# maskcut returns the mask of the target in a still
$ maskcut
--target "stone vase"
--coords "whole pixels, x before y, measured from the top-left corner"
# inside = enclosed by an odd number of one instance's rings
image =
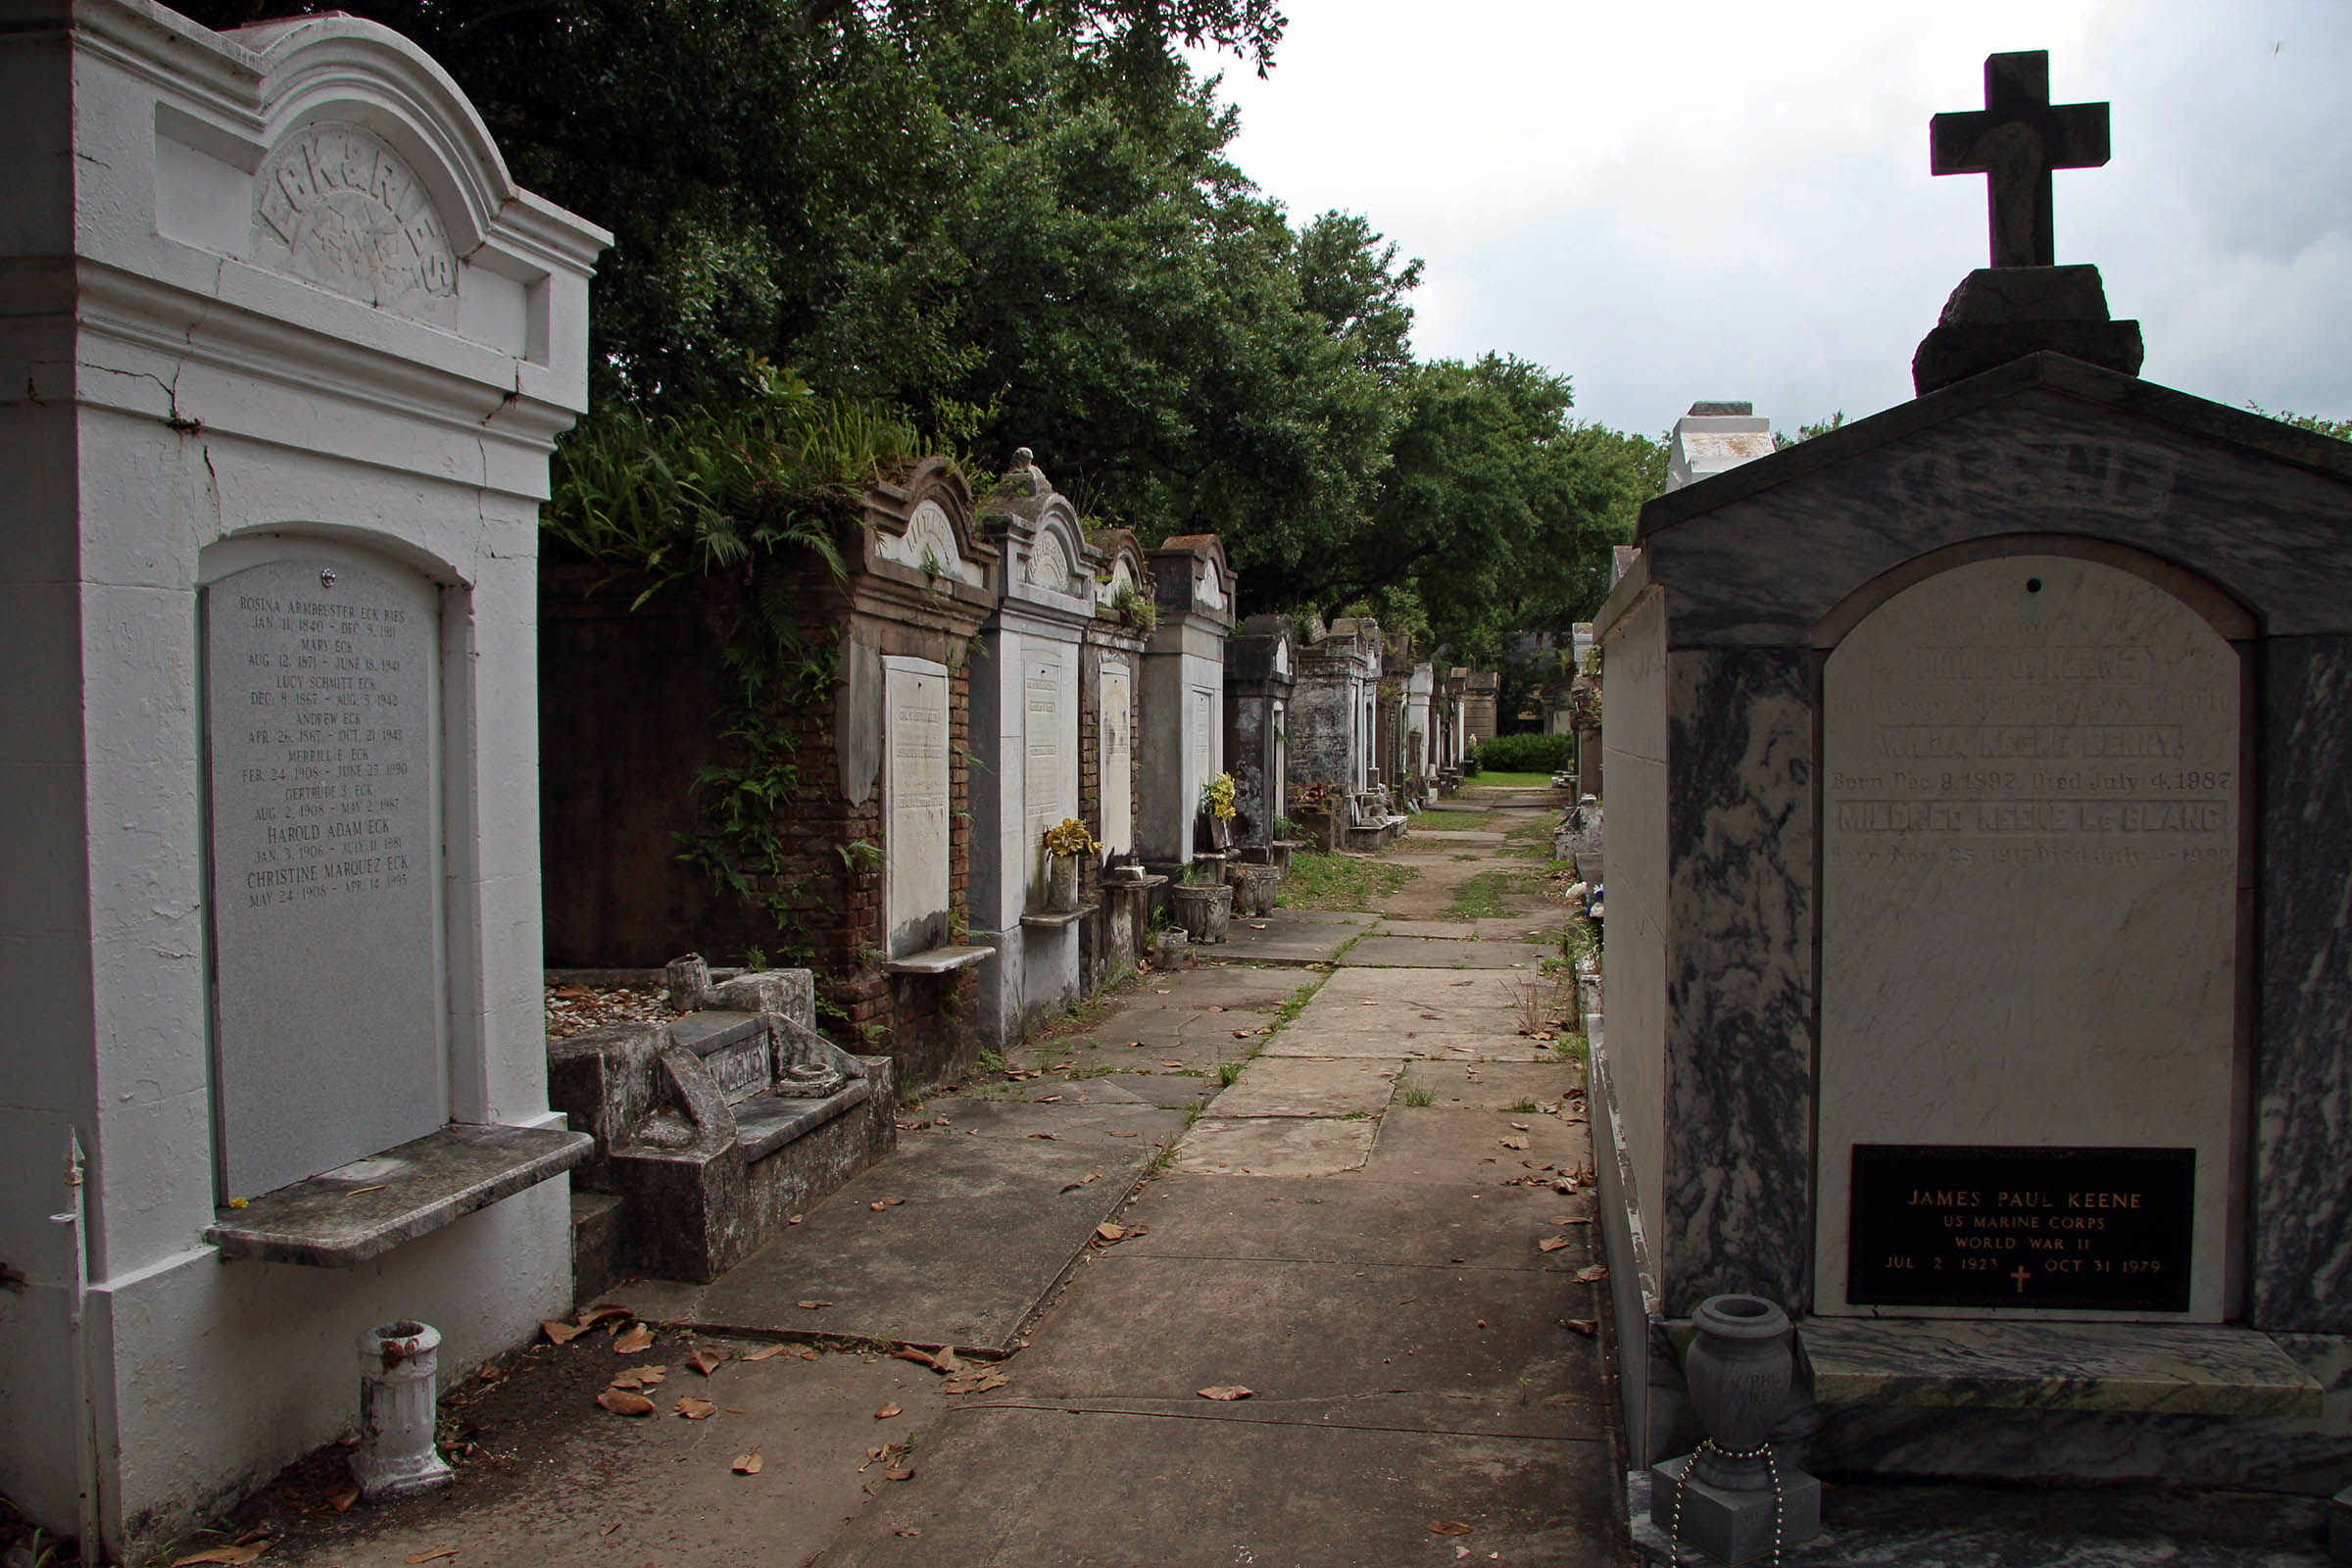
[[[1282,874],[1276,866],[1251,864],[1237,868],[1241,881],[1236,894],[1236,907],[1241,912],[1255,916],[1264,916],[1273,913]]]
[[[1170,913],[1193,942],[1204,944],[1224,942],[1227,938],[1233,896],[1231,888],[1221,885],[1178,886],[1168,888]]]
[[[350,1462],[364,1497],[371,1502],[400,1497],[448,1485],[453,1473],[435,1447],[439,1332],[415,1320],[398,1320],[368,1330],[360,1337],[358,1348],[362,1368],[361,1442]]]
[[[1784,1406],[1793,1376],[1789,1319],[1778,1305],[1754,1296],[1725,1295],[1701,1300],[1692,1315],[1695,1336],[1685,1359],[1686,1382],[1703,1429],[1719,1449],[1745,1451],[1762,1447]],[[1733,1458],[1703,1448],[1694,1459],[1693,1478],[1729,1491],[1755,1491],[1771,1487],[1770,1472],[1764,1457]]]
[[[1074,911],[1078,906],[1079,860],[1075,855],[1052,855],[1048,857],[1047,905],[1049,912],[1065,913]]]
[[[1165,972],[1181,968],[1186,964],[1190,938],[1184,930],[1154,932],[1152,937],[1151,957],[1154,969]]]

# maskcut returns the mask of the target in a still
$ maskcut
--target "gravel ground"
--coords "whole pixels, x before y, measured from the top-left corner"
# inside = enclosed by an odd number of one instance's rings
[[[665,1003],[663,989],[658,986],[632,987],[597,987],[578,985],[547,986],[546,991],[546,1033],[549,1040],[562,1040],[593,1029],[620,1022],[663,1020],[676,1015]]]

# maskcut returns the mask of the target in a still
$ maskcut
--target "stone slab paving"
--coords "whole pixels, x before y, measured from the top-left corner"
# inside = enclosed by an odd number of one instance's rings
[[[1269,1055],[1248,1063],[1235,1083],[1210,1102],[1206,1115],[1221,1118],[1275,1117],[1338,1117],[1378,1114],[1388,1104],[1404,1062],[1401,1058],[1352,1058],[1328,1062]]]
[[[1511,916],[1471,920],[1385,918],[1371,928],[1371,935],[1384,936],[1446,938],[1465,941],[1495,940],[1531,942],[1544,948],[1547,956],[1558,952],[1558,920],[1554,917],[1548,929],[1542,918]]]
[[[1325,1176],[1361,1168],[1369,1157],[1377,1125],[1371,1120],[1286,1118],[1202,1118],[1187,1132],[1175,1154],[1175,1168],[1214,1175],[1263,1177],[1302,1177]]]
[[[1379,921],[1375,914],[1280,908],[1264,916],[1236,914],[1229,920],[1229,939],[1226,943],[1196,950],[1196,954],[1226,961],[1298,966],[1330,962],[1358,933]]]
[[[1345,967],[1507,968],[1538,969],[1544,957],[1556,956],[1556,950],[1530,943],[1478,940],[1444,940],[1428,937],[1372,933],[1360,938],[1339,961]]]
[[[1598,1437],[1550,1441],[1125,1414],[966,1406],[920,1451],[917,1481],[887,1489],[817,1561],[824,1568],[940,1568],[956,1565],[1219,1568],[1255,1564],[1299,1568],[1400,1568],[1496,1560],[1583,1568],[1618,1565],[1610,1446]],[[1459,1536],[1434,1534],[1431,1522],[1470,1526]]]
[[[1129,1211],[1147,1230],[1119,1245],[1120,1255],[1188,1256],[1427,1267],[1520,1268],[1561,1273],[1581,1267],[1589,1254],[1579,1247],[1543,1254],[1540,1242],[1583,1227],[1594,1214],[1591,1191],[1563,1196],[1545,1189],[1499,1186],[1494,1177],[1462,1170],[1452,1180],[1382,1179],[1366,1171],[1337,1179],[1228,1181],[1178,1171],[1148,1186]],[[1410,1226],[1396,1222],[1402,1212],[1414,1216]]]
[[[611,1294],[650,1319],[722,1332],[841,1336],[1004,1354],[1100,1222],[1122,1202],[1158,1148],[1182,1126],[1182,1113],[1144,1104],[1041,1104],[947,1099],[925,1104],[925,1117],[947,1116],[949,1125],[903,1132],[898,1154],[862,1172],[746,1262],[708,1285],[643,1280],[625,1282]],[[817,1309],[797,1306],[805,1298],[828,1302]]]

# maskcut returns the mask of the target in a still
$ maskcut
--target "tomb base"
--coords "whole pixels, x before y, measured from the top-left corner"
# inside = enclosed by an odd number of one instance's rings
[[[1679,1544],[1683,1553],[1664,1552],[1659,1561],[1711,1561],[1736,1566],[1806,1543],[1820,1533],[1821,1483],[1804,1472],[1783,1473],[1778,1491],[1731,1492],[1685,1474],[1693,1457],[1687,1454],[1651,1467],[1648,1520],[1658,1547]],[[1695,1559],[1688,1553],[1692,1546],[1706,1555]]]

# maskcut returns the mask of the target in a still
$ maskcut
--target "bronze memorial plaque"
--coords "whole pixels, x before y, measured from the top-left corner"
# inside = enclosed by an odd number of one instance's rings
[[[1847,1304],[2185,1312],[2189,1306],[2195,1151],[2190,1149],[2065,1149],[1856,1145],[1852,1152]]]

